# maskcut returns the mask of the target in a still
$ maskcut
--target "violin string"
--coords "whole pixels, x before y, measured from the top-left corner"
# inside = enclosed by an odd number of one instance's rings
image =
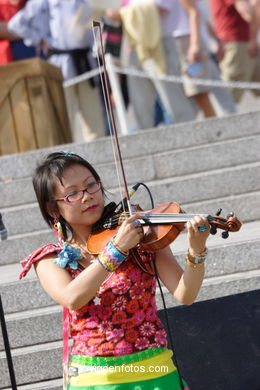
[[[144,220],[147,219],[161,220],[165,222],[165,220],[166,222],[169,218],[170,222],[187,222],[199,214],[181,214],[175,213],[177,214],[171,213],[148,213],[138,212],[138,216],[139,214],[141,218],[142,216]],[[114,217],[115,221],[120,219],[122,217],[118,216],[120,217]],[[130,214],[126,212],[126,216],[128,216]],[[206,214],[202,214],[207,217],[208,215]]]
[[[120,197],[122,200],[123,198],[123,194],[122,187],[123,189],[122,181],[120,176],[118,162],[118,158],[116,154],[115,142],[115,138],[112,130],[112,126],[111,119],[109,114],[109,110],[107,100],[108,99],[107,95],[108,91],[106,91],[106,90],[103,79],[101,70],[101,66],[98,47],[97,38],[94,31],[94,27],[92,27],[92,31],[94,39],[95,48],[97,61],[100,74],[100,78],[103,96],[104,97],[105,109],[108,122],[110,136],[113,154],[115,165],[117,178],[119,187]],[[123,202],[123,209],[125,213],[125,207]]]

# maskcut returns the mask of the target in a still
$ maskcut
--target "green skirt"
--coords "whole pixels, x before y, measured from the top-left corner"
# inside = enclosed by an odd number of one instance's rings
[[[136,362],[128,364],[123,364],[119,366],[107,366],[91,367],[91,371],[79,374],[79,375],[70,377],[67,386],[67,390],[180,390],[182,389],[178,372],[172,361],[172,351],[166,349],[166,350],[159,354],[159,355]],[[187,384],[183,380],[184,389],[189,390]],[[71,363],[71,366],[76,367],[80,367],[80,364]]]

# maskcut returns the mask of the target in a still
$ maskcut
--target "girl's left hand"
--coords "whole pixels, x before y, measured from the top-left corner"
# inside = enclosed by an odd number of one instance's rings
[[[206,245],[206,241],[209,235],[210,231],[210,226],[207,219],[203,216],[196,216],[191,220],[187,223],[188,236],[187,234],[189,251],[191,256],[194,254],[198,254],[202,253],[205,249]],[[207,227],[206,228],[205,231],[200,231],[199,228],[203,226]]]

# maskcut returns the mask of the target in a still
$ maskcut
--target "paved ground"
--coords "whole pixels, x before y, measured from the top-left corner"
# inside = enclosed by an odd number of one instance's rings
[[[253,111],[259,111],[260,109],[260,97],[255,97],[252,93],[248,92],[246,92],[242,98],[241,102],[237,105],[238,111],[240,113],[247,113]]]

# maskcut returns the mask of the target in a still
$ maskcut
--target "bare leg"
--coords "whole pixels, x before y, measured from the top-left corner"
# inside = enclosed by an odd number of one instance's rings
[[[212,117],[216,116],[215,110],[214,109],[212,105],[209,97],[207,93],[201,93],[196,95],[195,94],[194,98],[197,104],[202,111],[205,117]]]

